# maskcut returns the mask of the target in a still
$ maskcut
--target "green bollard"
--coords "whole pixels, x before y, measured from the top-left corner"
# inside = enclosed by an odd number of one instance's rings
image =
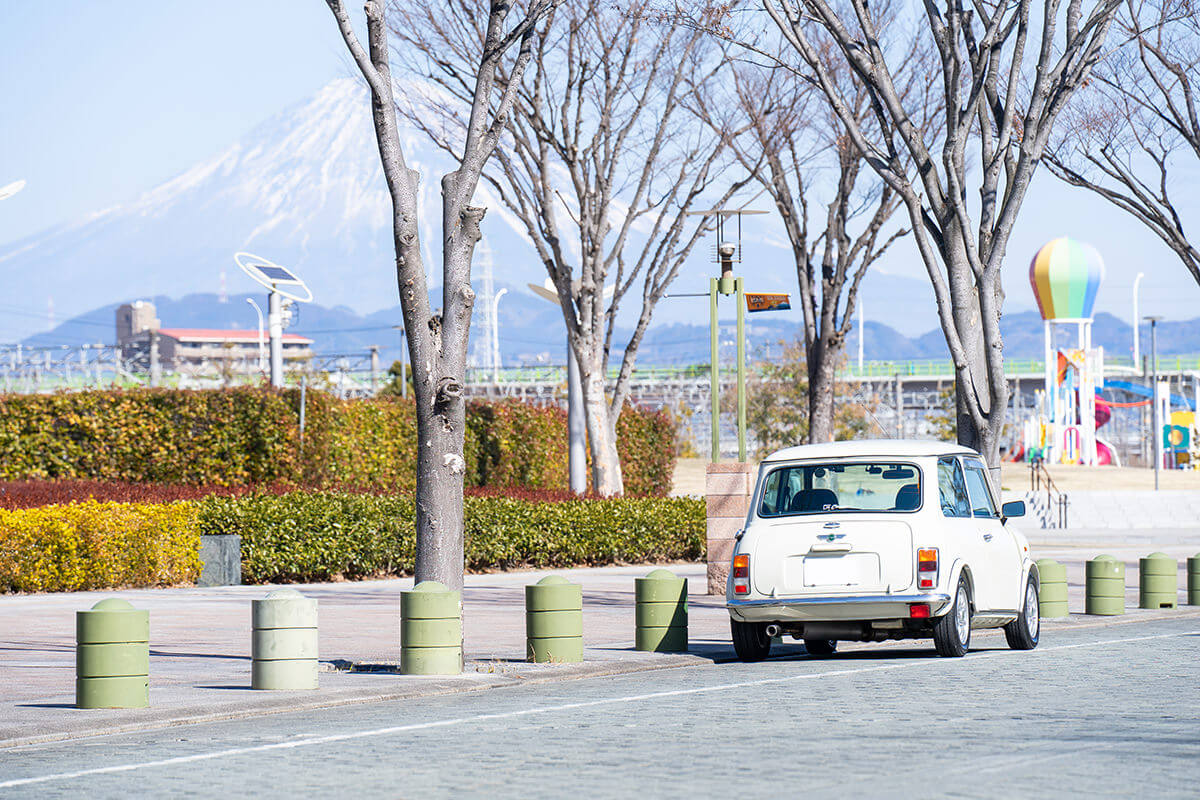
[[[400,670],[403,675],[456,675],[461,673],[463,668],[462,637],[462,611],[461,592],[450,590],[442,584],[434,581],[423,581],[412,589],[401,593],[401,651]]]
[[[1189,605],[1200,605],[1200,552],[1196,556],[1187,558],[1187,585],[1188,599],[1187,601]]]
[[[1068,587],[1065,566],[1052,559],[1044,558],[1037,561],[1039,577],[1039,604],[1040,618],[1061,618],[1069,615],[1068,604]]]
[[[663,652],[685,652],[688,648],[687,613],[687,578],[679,578],[666,569],[656,569],[643,578],[635,578],[635,649],[640,651]]]
[[[527,659],[536,663],[553,662],[581,662],[583,658],[582,629],[582,591],[580,585],[571,583],[561,576],[546,576],[536,584],[525,586],[527,642]]]
[[[1178,588],[1177,570],[1178,566],[1176,560],[1161,552],[1156,552],[1139,560],[1139,608],[1146,609],[1177,608],[1178,602],[1177,592]]]
[[[1125,564],[1109,555],[1101,555],[1086,563],[1085,612],[1090,615],[1122,615],[1125,610]]]
[[[254,690],[313,690],[318,688],[318,619],[317,600],[305,597],[296,590],[285,588],[270,592],[265,598],[252,601],[252,639],[251,684]]]
[[[148,611],[136,609],[125,600],[110,598],[97,603],[90,609],[76,613],[77,652],[76,665],[76,708],[148,708],[149,638]]]

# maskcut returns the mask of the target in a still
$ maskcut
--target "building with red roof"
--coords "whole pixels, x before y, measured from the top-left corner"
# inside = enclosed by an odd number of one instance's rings
[[[258,372],[268,359],[268,337],[266,331],[236,329],[162,327],[155,317],[155,306],[147,300],[119,306],[116,313],[116,331],[123,358],[148,364],[152,339],[156,339],[161,369],[196,374],[227,371],[240,372]],[[282,339],[284,363],[311,360],[313,339],[295,334],[284,333]]]

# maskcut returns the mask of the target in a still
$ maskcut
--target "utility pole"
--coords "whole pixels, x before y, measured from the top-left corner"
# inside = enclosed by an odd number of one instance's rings
[[[896,425],[896,435],[899,440],[904,438],[902,375],[898,373],[895,377],[895,383],[894,387],[895,395]]]
[[[858,300],[859,311],[858,312],[858,363],[859,377],[863,377],[864,357],[864,334],[865,304],[861,296]]]
[[[498,308],[501,297],[508,292],[508,288],[503,288],[496,293],[492,301],[493,305],[491,318],[492,330],[492,335],[491,339],[492,351],[493,383],[498,386],[499,382],[499,372],[501,363],[500,354],[498,326]],[[578,370],[577,364],[573,360],[569,363],[574,364],[576,370]],[[568,352],[571,352],[568,346]]]
[[[371,394],[374,395],[377,390],[377,379],[379,368],[379,345],[372,345],[368,347],[370,354],[370,382]]]
[[[159,348],[158,333],[156,329],[149,332],[149,379],[151,388],[155,388],[160,385],[161,377],[161,366],[159,358]]]
[[[1133,308],[1133,317],[1132,322],[1133,332],[1132,363],[1135,368],[1138,366],[1140,358],[1139,337],[1139,328],[1140,324],[1139,311],[1139,285],[1145,274],[1140,271],[1135,278],[1133,286],[1132,298]]]
[[[567,348],[568,376],[568,395],[569,485],[572,493],[580,495],[585,494],[587,486],[586,465],[586,425],[584,415],[582,389],[578,362],[568,338]]]
[[[1159,474],[1163,457],[1162,446],[1163,442],[1162,431],[1163,424],[1160,418],[1159,392],[1157,372],[1156,329],[1157,322],[1161,320],[1161,316],[1150,315],[1144,318],[1150,323],[1151,343],[1150,366],[1151,375],[1152,417],[1151,428],[1152,446],[1151,450],[1154,460],[1154,485],[1155,491],[1159,490]]]
[[[270,382],[272,386],[281,388],[283,384],[282,333],[282,299],[279,293],[275,291],[271,291],[268,296],[268,319],[270,370]]]

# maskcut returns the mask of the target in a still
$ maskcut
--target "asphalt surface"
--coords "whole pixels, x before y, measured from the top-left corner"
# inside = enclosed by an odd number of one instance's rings
[[[281,797],[333,792],[363,797],[476,796],[701,796],[971,797],[1087,795],[1095,797],[1194,797],[1200,752],[1200,692],[1196,691],[1196,661],[1200,651],[1200,620],[1195,616],[1045,630],[1037,651],[1009,652],[1000,633],[976,632],[973,652],[963,659],[938,659],[921,641],[856,647],[829,659],[810,658],[795,644],[764,663],[729,662],[273,715],[0,750],[0,797],[246,796]]]

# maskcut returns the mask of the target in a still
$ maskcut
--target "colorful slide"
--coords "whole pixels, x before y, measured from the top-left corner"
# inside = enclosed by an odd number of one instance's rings
[[[1097,432],[1096,439],[1096,456],[1098,465],[1109,465],[1120,466],[1119,458],[1114,447],[1098,435],[1098,430],[1112,419],[1112,412],[1109,404],[1098,395],[1095,399],[1095,424]]]

